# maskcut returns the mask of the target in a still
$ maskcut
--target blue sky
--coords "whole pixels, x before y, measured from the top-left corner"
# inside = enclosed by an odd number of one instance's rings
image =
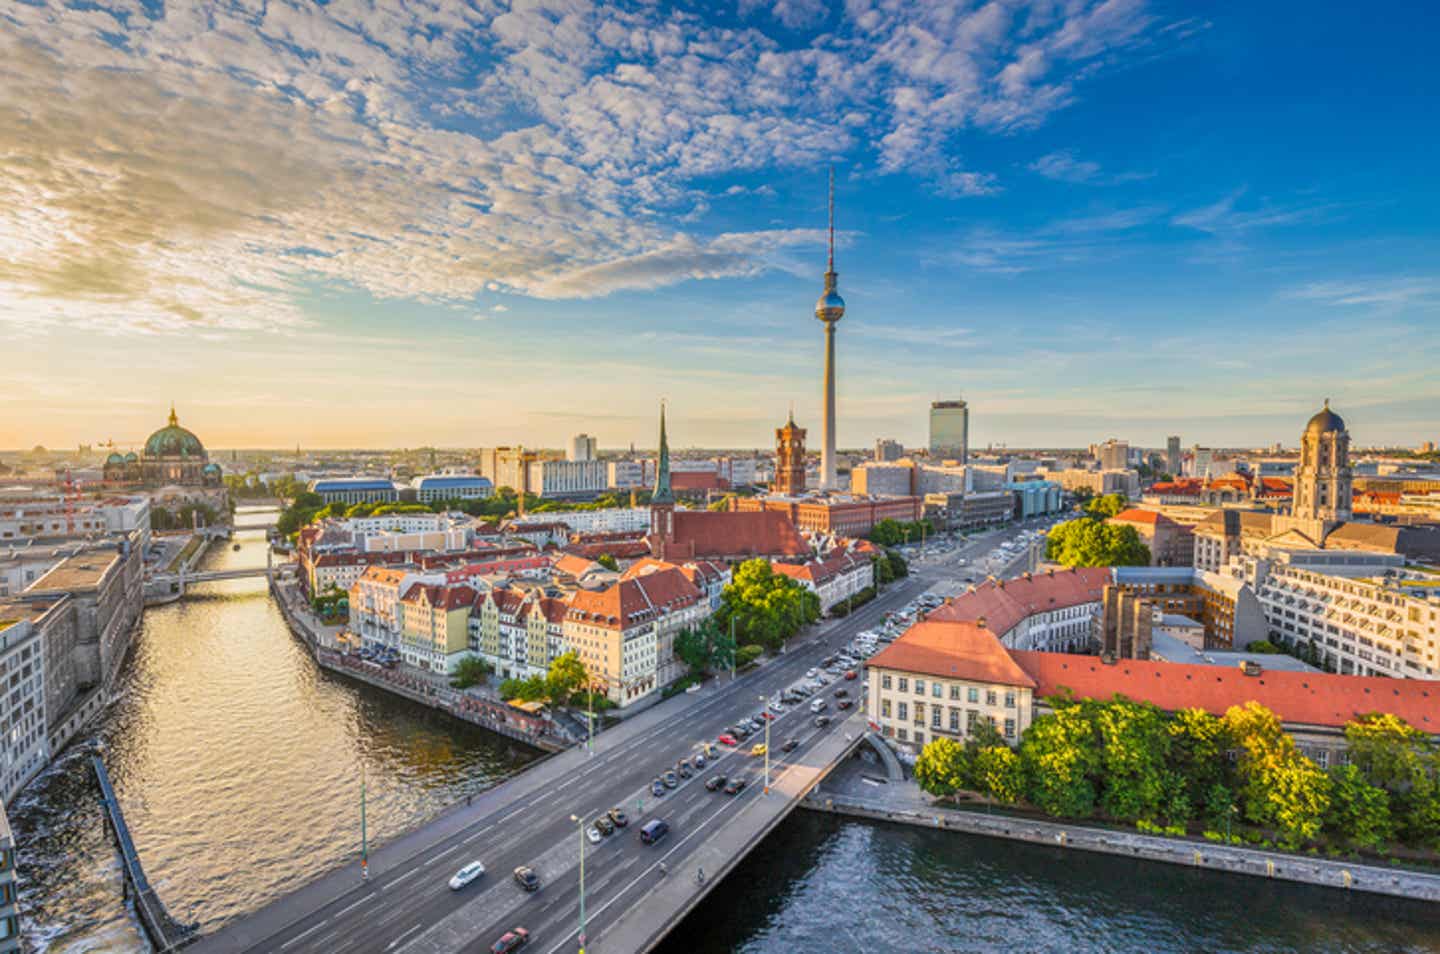
[[[183,420],[213,446],[558,444],[583,429],[610,447],[653,442],[656,403],[667,397],[680,445],[765,446],[789,407],[818,432],[822,330],[811,314],[824,266],[825,167],[836,165],[840,233],[839,440],[848,447],[886,436],[921,443],[930,399],[965,396],[976,444],[1079,445],[1113,436],[1156,445],[1170,432],[1203,444],[1289,443],[1328,395],[1360,444],[1440,439],[1440,289],[1433,36],[1439,17],[1422,4],[1367,18],[1342,4],[1186,4],[1124,0],[932,5],[877,1],[597,6],[580,0],[528,3],[238,3],[18,5],[0,11],[0,319],[10,380],[0,446],[142,439],[175,400]]]

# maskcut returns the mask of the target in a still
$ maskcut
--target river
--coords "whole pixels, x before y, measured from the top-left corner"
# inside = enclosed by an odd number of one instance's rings
[[[147,610],[120,697],[88,739],[105,743],[107,762],[148,873],[175,916],[212,928],[357,852],[361,774],[367,779],[369,832],[378,840],[415,826],[444,806],[524,765],[535,753],[385,693],[320,671],[288,630],[259,579],[206,584],[181,603]],[[668,942],[663,954],[829,954],[903,948],[916,951],[1440,952],[1440,915],[1425,906],[1105,857],[797,812],[697,909]],[[104,829],[83,747],[76,745],[8,808],[19,843],[23,927],[30,950],[52,954],[145,951],[147,946],[124,904],[118,862]],[[241,533],[239,551],[217,546],[205,558],[206,569],[264,564],[263,534]]]

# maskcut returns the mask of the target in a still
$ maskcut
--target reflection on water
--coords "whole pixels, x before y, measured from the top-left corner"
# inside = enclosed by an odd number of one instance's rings
[[[1306,952],[1384,954],[1440,951],[1440,915],[1435,906],[1127,860],[1120,858],[900,826],[864,823],[798,810],[760,846],[670,935],[658,954],[866,954],[873,951],[958,952],[1258,952]]]
[[[175,915],[210,929],[359,851],[359,778],[367,777],[367,817],[371,839],[383,840],[413,826],[445,806],[513,771],[536,755],[508,741],[371,688],[321,672],[289,632],[259,578],[206,584],[182,602],[148,610],[119,697],[90,737],[105,743],[107,764],[150,879]],[[77,744],[9,808],[21,849],[22,907],[27,940],[36,951],[137,952],[147,947],[123,904],[118,863],[105,833],[87,760]],[[245,531],[239,552],[217,544],[204,559],[206,569],[264,565],[264,534]]]

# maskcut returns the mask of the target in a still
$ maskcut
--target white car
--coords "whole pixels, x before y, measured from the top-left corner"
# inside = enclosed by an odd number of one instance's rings
[[[593,844],[599,844],[602,840],[603,837],[597,828],[593,826],[587,828],[585,834],[587,839]]]
[[[814,679],[818,674],[818,670],[814,668],[810,668],[805,674],[806,679]]]
[[[459,890],[465,887],[483,875],[485,871],[483,864],[479,861],[473,861],[457,871],[448,883],[451,890]]]

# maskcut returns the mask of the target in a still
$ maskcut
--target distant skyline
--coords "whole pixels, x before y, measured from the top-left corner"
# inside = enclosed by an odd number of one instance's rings
[[[768,447],[793,401],[798,422],[819,434],[823,329],[812,313],[825,265],[825,167],[837,166],[838,261],[847,314],[837,331],[839,445],[857,448],[884,436],[923,445],[929,401],[963,396],[970,404],[972,446],[1081,446],[1113,436],[1138,444],[1291,445],[1327,396],[1360,446],[1440,440],[1440,192],[1433,185],[1436,11],[1425,8],[1366,18],[1339,4],[1192,4],[1123,0],[907,5],[894,0],[786,0],[684,10],[559,0],[506,12],[486,2],[273,3],[257,15],[241,2],[7,6],[0,20],[0,327],[6,383],[0,447],[141,442],[176,404],[182,422],[213,448],[550,445],[585,430],[606,448],[653,445],[658,399],[667,397],[677,446]]]

